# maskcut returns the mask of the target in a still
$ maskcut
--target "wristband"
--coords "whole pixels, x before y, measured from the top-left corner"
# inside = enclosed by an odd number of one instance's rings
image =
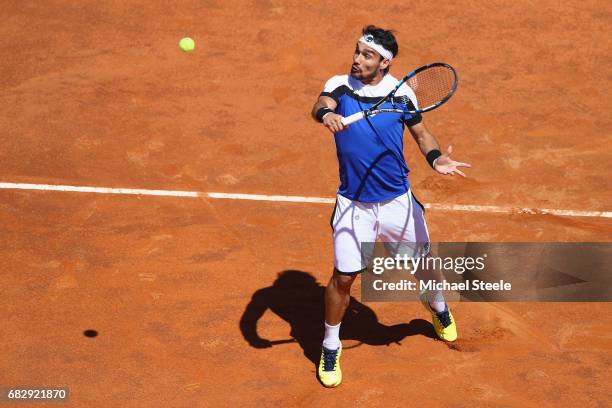
[[[327,113],[331,113],[335,112],[331,109],[327,107],[323,107],[318,110],[317,111],[315,115],[317,119],[319,122],[323,122],[323,118]]]
[[[427,153],[426,158],[427,161],[433,169],[436,161],[442,154],[439,149],[433,149]]]

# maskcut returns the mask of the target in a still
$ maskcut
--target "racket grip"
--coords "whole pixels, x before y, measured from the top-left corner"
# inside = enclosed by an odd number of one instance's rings
[[[345,117],[341,119],[341,123],[346,126],[351,124],[364,118],[364,112],[358,112],[356,113],[351,115],[347,117]]]

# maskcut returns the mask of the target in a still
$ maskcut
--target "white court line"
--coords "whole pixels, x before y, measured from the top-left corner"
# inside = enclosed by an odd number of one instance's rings
[[[314,197],[294,196],[268,195],[226,193],[210,192],[208,193],[200,193],[202,196],[211,198],[222,199],[248,200],[263,201],[295,202],[308,203],[316,203],[331,204],[335,203],[335,199],[333,198]]]
[[[10,183],[0,182],[0,189],[42,190],[45,191],[53,191],[74,192],[87,193],[110,194],[135,195],[165,196],[182,197],[199,197],[202,195],[197,192],[182,191],[158,190],[119,188],[93,187],[83,186],[55,185],[18,183]]]
[[[0,182],[0,189],[40,190],[45,191],[54,191],[87,193],[133,195],[179,197],[225,199],[283,202],[312,203],[331,204],[335,203],[335,198],[274,195],[266,195],[231,193],[185,191],[118,188],[79,186],[39,184]],[[424,204],[426,208],[439,211],[459,211],[493,213],[510,213],[543,214],[572,217],[589,217],[612,218],[612,211],[588,211],[553,209],[519,208],[515,207],[479,205],[445,204]]]

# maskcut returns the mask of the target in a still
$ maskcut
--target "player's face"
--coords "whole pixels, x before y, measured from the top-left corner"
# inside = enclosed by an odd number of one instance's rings
[[[367,82],[382,74],[382,70],[388,66],[388,61],[383,59],[376,51],[364,44],[358,42],[353,57],[353,61],[350,72],[352,77],[363,82]]]

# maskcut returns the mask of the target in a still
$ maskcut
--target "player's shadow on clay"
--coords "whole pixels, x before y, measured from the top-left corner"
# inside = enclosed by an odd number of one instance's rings
[[[254,348],[265,348],[284,343],[297,342],[302,348],[305,356],[316,365],[320,356],[323,333],[324,309],[324,286],[320,285],[313,276],[306,272],[294,270],[287,270],[280,273],[272,285],[258,290],[254,293],[240,320],[240,329],[246,341]],[[407,336],[422,335],[435,339],[435,333],[431,323],[421,319],[415,319],[408,323],[389,326],[380,323],[373,310],[351,297],[349,306],[342,322],[340,337],[344,340],[351,340],[370,345],[387,345],[399,342]],[[262,338],[257,332],[257,322],[268,309],[290,324],[290,335],[293,339],[279,339],[273,340]]]

